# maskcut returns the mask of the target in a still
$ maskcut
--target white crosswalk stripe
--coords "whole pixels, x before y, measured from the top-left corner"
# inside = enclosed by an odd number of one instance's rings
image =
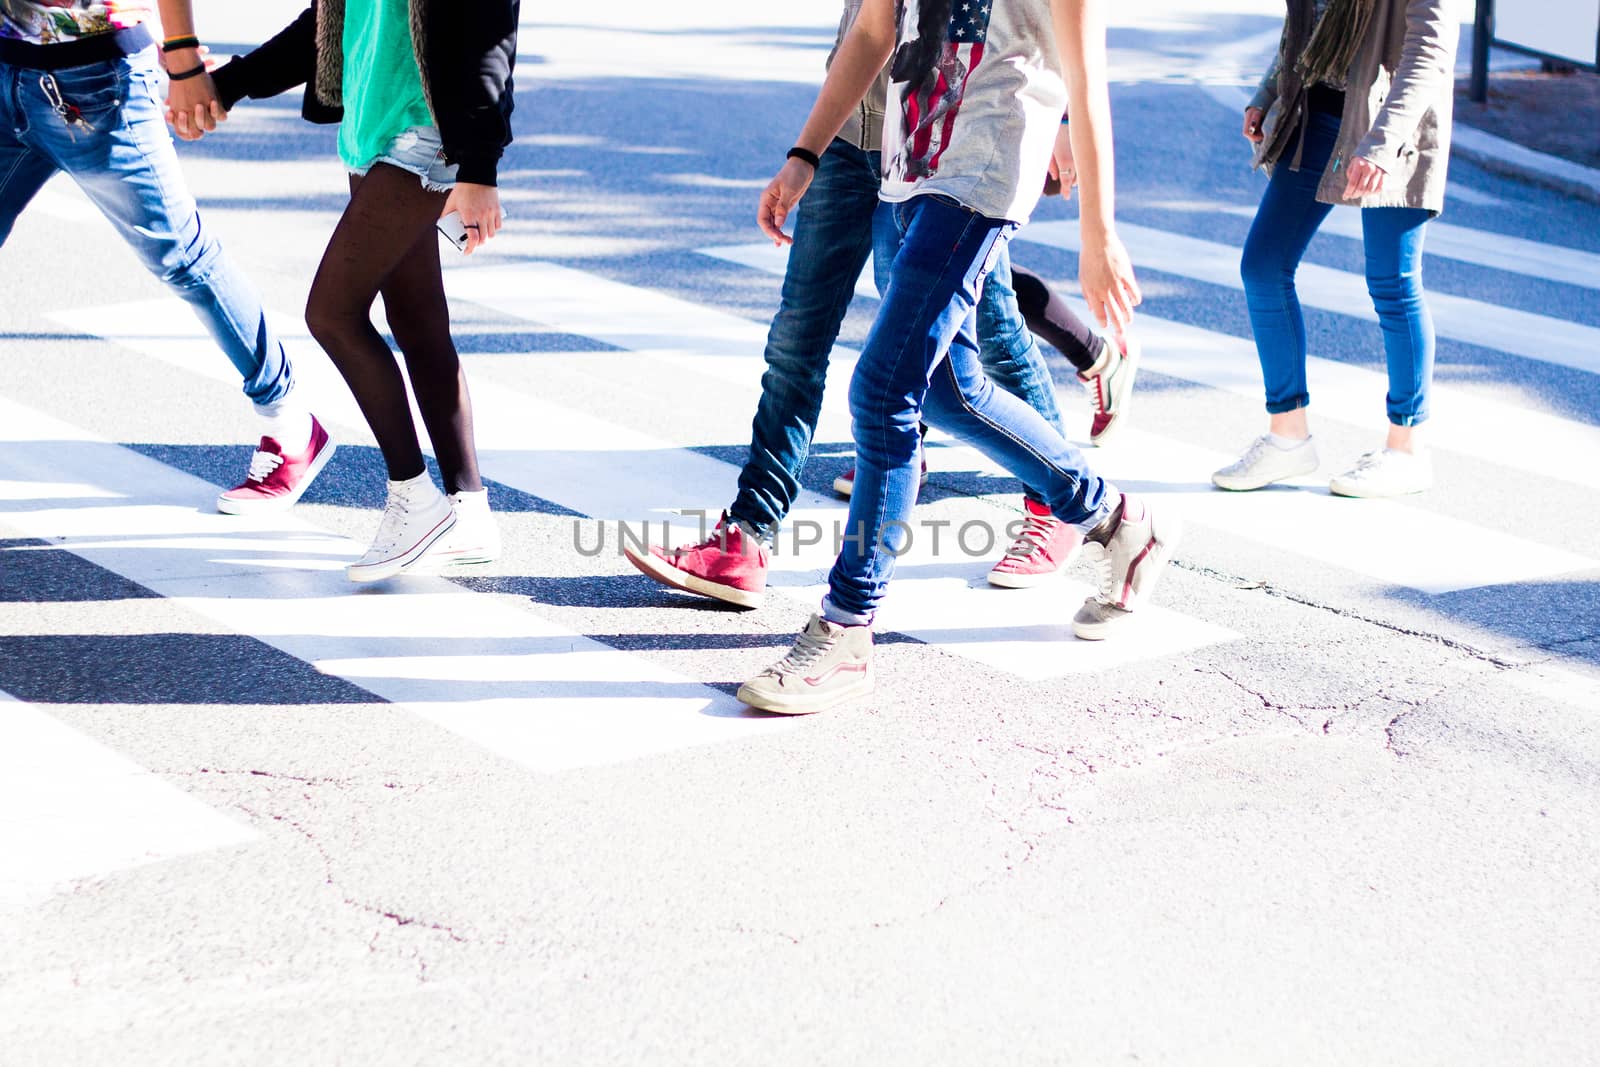
[[[594,518],[649,522],[654,540],[686,540],[698,533],[697,520],[677,518],[685,507],[717,512],[732,497],[738,468],[695,451],[694,420],[667,429],[677,436],[657,437],[589,413],[561,407],[480,379],[472,386],[482,469],[493,480]],[[1159,609],[1151,611],[1140,644],[1067,642],[1063,654],[1045,659],[1036,655],[1039,641],[1066,637],[1069,616],[1091,589],[1068,581],[1033,596],[989,588],[983,576],[1009,537],[1003,530],[1013,516],[978,502],[958,506],[954,527],[970,522],[994,528],[994,549],[951,560],[948,537],[941,556],[927,539],[905,556],[884,626],[936,643],[951,653],[1029,677],[1050,677],[1100,670],[1137,656],[1180,651],[1236,637],[1226,629]],[[744,386],[756,384],[759,363],[739,342],[765,338],[760,326],[682,301],[551,264],[453,272],[451,294],[555,329],[615,344],[627,342],[649,346],[638,361],[643,372],[670,355],[726,346],[722,355],[696,357],[745,367]],[[211,378],[226,379],[228,367],[173,302],[158,301],[56,315],[65,326],[101,335]],[[791,526],[808,523],[827,533],[821,543],[776,557],[772,587],[811,605],[819,599],[815,586],[833,558],[833,530],[843,527],[845,508],[836,501],[805,492],[791,514]],[[352,400],[313,351],[301,348],[308,395],[346,421],[357,419]],[[712,331],[704,346],[695,346],[693,330],[704,321]],[[986,628],[1005,636],[985,641],[972,632]],[[674,534],[663,538],[660,523],[670,518]],[[617,307],[630,308],[626,322],[618,322]]]
[[[291,516],[236,517],[195,510],[216,487],[10,401],[0,400],[0,521],[27,536],[47,539],[237,632],[256,638],[528,767],[545,772],[609,762],[784,728],[783,721],[749,718],[727,694],[441,579],[415,578],[381,597],[353,596],[341,568],[363,548]],[[31,486],[138,487],[138,498],[113,507],[74,491],[49,507],[14,507]]]
[[[1546,363],[1600,374],[1600,328],[1434,291],[1427,296],[1439,336]],[[1158,271],[1232,289],[1243,289],[1239,271],[1240,251],[1233,246],[1143,226],[1119,223],[1118,230],[1137,266],[1147,271]],[[1304,305],[1373,322],[1377,320],[1363,276],[1307,262],[1299,266],[1299,296]],[[1080,245],[1078,222],[1052,221],[1035,223],[1019,231],[1017,240],[1078,252]]]
[[[183,855],[247,844],[258,834],[33,705],[0,691],[0,857],[0,908],[31,905],[48,898],[59,885]]]
[[[1506,402],[1486,400],[1478,394],[1436,382],[1428,433],[1433,445],[1516,470],[1600,489],[1600,427]],[[1144,344],[1143,369],[1259,400],[1262,389],[1258,360],[1253,342],[1224,333],[1203,329],[1140,312],[1135,326]],[[1358,426],[1372,426],[1382,418],[1381,403],[1388,384],[1384,374],[1313,355],[1307,363],[1317,416]],[[787,253],[766,243],[703,249],[702,253],[782,276]],[[1072,301],[1079,315],[1087,317],[1087,309],[1079,300]],[[1484,426],[1496,426],[1498,433],[1485,434]]]
[[[360,548],[290,517],[242,522],[194,512],[213,487],[15,404],[0,407],[0,437],[12,442],[0,457],[0,522],[29,536],[46,537],[239,633],[247,633],[522,764],[543,771],[620,760],[782,728],[741,716],[732,698],[655,665],[441,581],[422,579],[378,597],[351,597],[338,567]],[[683,508],[715,510],[732,496],[738,468],[699,451],[747,425],[758,387],[766,325],[702,304],[550,262],[523,262],[447,271],[450,296],[525,323],[621,349],[630,374],[607,381],[608,389],[651,393],[658,375],[693,375],[720,408],[636,427],[613,417],[607,392],[580,404],[553,402],[485,376],[474,380],[476,422],[485,476],[589,517],[638,522],[672,520],[674,542],[694,535]],[[1271,494],[1243,497],[1211,491],[1206,475],[1228,458],[1137,428],[1094,462],[1119,483],[1167,501],[1188,520],[1372,581],[1432,593],[1540,579],[1597,566],[1587,557],[1405,503],[1335,500],[1310,480]],[[993,557],[941,552],[920,541],[906,558],[879,624],[960,656],[1029,678],[1058,677],[1178,653],[1239,636],[1209,622],[1158,608],[1150,613],[1139,643],[1071,641],[1066,619],[1087,588],[1073,580],[1030,591],[991,591],[981,578]],[[1436,447],[1591,488],[1600,487],[1600,428],[1444,387],[1433,429]],[[213,380],[231,380],[231,370],[199,327],[173,300],[68,310],[51,316],[73,332],[96,335]],[[1252,345],[1235,337],[1142,315],[1148,370],[1250,397],[1260,393]],[[347,390],[295,319],[278,315],[306,391],[322,414],[360,434],[361,419]],[[1311,371],[1322,415],[1365,425],[1384,386],[1381,374],[1316,358]],[[815,544],[777,554],[771,582],[776,592],[814,604],[835,548],[826,534]],[[1133,227],[1139,242],[1169,242],[1156,270],[1192,253],[1180,274],[1221,283],[1220,262],[1236,275],[1237,250]],[[842,345],[834,355],[821,433],[832,440],[849,437],[843,387],[857,353]],[[783,252],[755,244],[704,248],[703,254],[769,274],[782,274]],[[831,532],[846,516],[839,501],[803,492],[789,525]],[[138,483],[139,499],[109,507],[36,507],[59,489],[83,497]],[[984,500],[940,501],[940,517],[998,528],[1009,517]],[[997,474],[981,456],[944,439],[932,452],[934,468]],[[1498,269],[1526,267],[1526,249],[1500,243],[1471,261]],[[1350,296],[1353,276],[1342,280],[1333,311],[1366,317],[1371,306]],[[469,631],[440,632],[441,617],[474,619]],[[1496,322],[1521,322],[1503,309],[1474,305]],[[1042,225],[1045,242],[1071,248],[1073,242]],[[1566,262],[1578,279],[1590,267],[1579,254]],[[1480,431],[1486,421],[1508,429],[1492,441]],[[51,451],[21,447],[44,440],[69,443]],[[35,501],[30,510],[6,509],[7,499]],[[869,274],[857,291],[872,296]]]

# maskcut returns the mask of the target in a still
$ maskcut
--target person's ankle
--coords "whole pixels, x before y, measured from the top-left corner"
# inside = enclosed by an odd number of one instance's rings
[[[1119,493],[1115,504],[1110,510],[1102,521],[1084,535],[1084,540],[1104,546],[1108,543],[1120,525],[1125,509],[1126,500],[1125,496]]]

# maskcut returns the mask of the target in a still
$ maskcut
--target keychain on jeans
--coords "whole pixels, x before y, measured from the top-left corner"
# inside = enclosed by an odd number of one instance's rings
[[[39,85],[51,107],[68,128],[69,134],[75,142],[75,136],[72,132],[74,127],[89,133],[94,133],[94,127],[87,122],[79,108],[75,105],[65,101],[53,76],[47,73],[40,76]]]

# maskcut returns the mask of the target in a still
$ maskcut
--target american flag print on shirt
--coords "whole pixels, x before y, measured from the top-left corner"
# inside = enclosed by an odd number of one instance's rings
[[[936,174],[942,154],[949,145],[970,76],[982,60],[989,31],[992,0],[921,0],[920,6],[948,3],[950,11],[943,42],[907,41],[896,51],[890,79],[907,84],[902,93],[900,146],[888,169],[895,179],[911,183]],[[901,5],[902,25],[906,18],[905,3]]]

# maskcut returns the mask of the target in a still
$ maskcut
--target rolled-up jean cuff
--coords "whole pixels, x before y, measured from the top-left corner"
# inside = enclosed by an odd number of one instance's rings
[[[1406,415],[1399,415],[1392,411],[1388,413],[1389,422],[1394,426],[1411,427],[1419,425],[1427,421],[1429,413],[1425,410],[1418,413]]]
[[[1284,401],[1270,402],[1266,403],[1266,409],[1269,414],[1281,414],[1304,408],[1309,406],[1309,394],[1302,394]]]

